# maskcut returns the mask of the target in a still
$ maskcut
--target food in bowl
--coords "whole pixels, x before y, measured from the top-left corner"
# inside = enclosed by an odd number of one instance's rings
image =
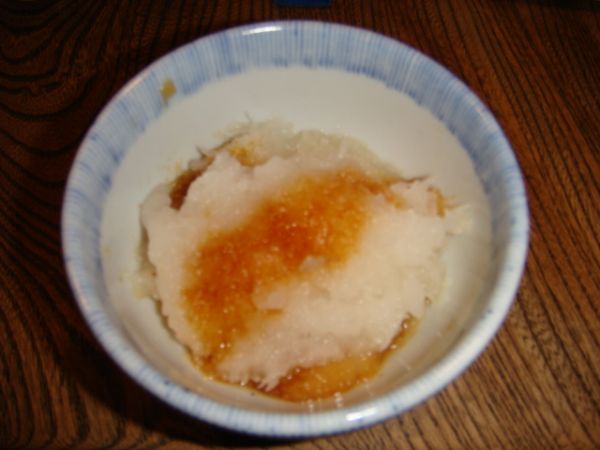
[[[67,184],[62,219],[62,234],[66,267],[78,305],[95,336],[115,362],[135,381],[171,406],[199,420],[244,433],[275,437],[299,438],[354,430],[400,415],[440,390],[463,372],[486,347],[505,318],[515,294],[526,257],[528,214],[521,173],[509,143],[488,109],[463,83],[430,59],[399,42],[368,31],[332,24],[290,21],[243,26],[200,39],[164,57],[135,78],[107,105],[83,140]],[[385,355],[385,363],[375,378],[338,397],[316,402],[282,402],[249,389],[212,381],[190,363],[189,352],[179,345],[157,309],[161,303],[137,299],[137,247],[140,240],[139,207],[146,195],[159,183],[174,179],[182,164],[195,157],[194,146],[213,147],[221,140],[213,134],[248,114],[254,118],[287,117],[300,128],[347,132],[368,143],[373,151],[409,179],[424,175],[450,199],[465,205],[470,227],[449,240],[442,256],[448,273],[440,295],[418,321],[418,327],[400,349]],[[175,95],[165,102],[160,87],[168,79],[176,88]]]
[[[300,401],[323,399],[350,389],[375,375],[388,355],[416,325],[443,288],[445,272],[441,255],[451,234],[456,231],[456,221],[442,193],[424,178],[406,180],[376,158],[363,144],[353,139],[310,130],[295,133],[290,125],[277,121],[246,125],[222,145],[201,154],[174,180],[156,187],[142,204],[141,219],[145,231],[142,255],[147,276],[152,281],[152,295],[160,301],[161,309],[174,336],[188,349],[195,364],[212,379],[250,387],[283,400]]]

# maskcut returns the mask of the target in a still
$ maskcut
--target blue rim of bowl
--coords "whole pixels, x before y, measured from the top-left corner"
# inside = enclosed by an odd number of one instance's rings
[[[83,140],[67,182],[62,213],[62,233],[63,253],[69,280],[80,310],[95,336],[113,359],[137,382],[160,399],[195,418],[238,432],[275,437],[305,437],[345,432],[371,425],[401,414],[435,394],[457,377],[477,358],[492,339],[503,322],[515,297],[525,265],[529,238],[529,215],[523,179],[514,154],[504,134],[488,109],[468,87],[438,63],[409,46],[374,32],[343,25],[309,21],[280,21],[259,23],[237,27],[206,36],[177,49],[153,63],[126,84],[101,112]],[[488,297],[487,306],[476,319],[471,329],[459,337],[447,354],[416,379],[398,388],[387,395],[358,404],[331,411],[307,413],[274,413],[249,410],[218,403],[174,383],[147,363],[144,358],[126,339],[124,330],[112,323],[104,309],[106,290],[93,279],[93,274],[103,273],[100,263],[90,267],[80,244],[91,236],[81,236],[81,206],[78,198],[76,175],[78,164],[86,158],[86,144],[112,108],[140,83],[158,70],[169,65],[172,60],[194,46],[213,45],[215,40],[223,39],[234,40],[261,33],[325,33],[342,33],[359,41],[365,39],[379,48],[398,52],[418,61],[435,74],[442,83],[452,83],[455,96],[466,99],[467,103],[476,108],[480,120],[495,134],[495,145],[511,174],[511,187],[507,202],[510,207],[510,222],[507,240],[510,244],[504,249],[499,262],[501,270]],[[317,64],[309,67],[346,70],[347,68]],[[99,232],[92,236],[99,243]]]

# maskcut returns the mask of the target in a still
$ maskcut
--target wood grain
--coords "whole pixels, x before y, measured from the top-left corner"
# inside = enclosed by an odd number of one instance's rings
[[[285,449],[404,448],[413,449],[482,448],[600,448],[600,118],[600,3],[596,1],[491,0],[333,1],[329,8],[283,8],[267,0],[242,1],[160,0],[121,1],[1,0],[0,5],[0,202],[0,448],[141,448],[172,448],[273,447]],[[231,26],[263,20],[299,18],[337,22],[372,29],[408,43],[443,64],[470,86],[492,110],[508,135],[525,174],[532,216],[531,249],[521,289],[508,319],[493,343],[466,373],[433,398],[403,415],[368,429],[337,436],[294,442],[274,442],[233,434],[187,418],[150,396],[115,366],[94,339],[81,318],[65,278],[60,248],[59,219],[65,180],[80,140],[102,107],[127,80],[158,57],[191,40]]]

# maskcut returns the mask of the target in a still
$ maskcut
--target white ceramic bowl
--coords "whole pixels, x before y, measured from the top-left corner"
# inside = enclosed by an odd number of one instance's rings
[[[62,223],[64,255],[69,278],[81,311],[104,348],[130,376],[161,399],[196,418],[235,430],[268,436],[308,436],[340,432],[366,426],[404,412],[446,386],[476,358],[492,338],[506,316],[516,292],[525,261],[528,242],[528,211],[521,173],[508,142],[489,111],[468,88],[439,65],[405,45],[372,32],[336,25],[312,22],[272,22],[241,27],[208,36],[179,49],[157,61],[125,86],[101,113],[81,144],[66,187]],[[387,363],[378,377],[340,398],[309,405],[278,402],[247,391],[207,381],[191,366],[184,351],[165,329],[152,300],[136,298],[131,286],[136,268],[135,250],[140,237],[139,204],[153,186],[172,177],[177,166],[193,156],[196,146],[208,147],[219,142],[221,129],[247,119],[281,118],[293,123],[297,129],[312,128],[352,135],[366,142],[376,153],[406,175],[430,175],[435,184],[471,209],[471,230],[454,240],[447,252],[449,282],[442,299],[431,307],[414,337]],[[175,93],[165,101],[164,87],[172,82]]]

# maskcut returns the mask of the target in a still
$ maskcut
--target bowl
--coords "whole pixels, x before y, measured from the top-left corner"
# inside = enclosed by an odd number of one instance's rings
[[[69,280],[83,316],[106,351],[134,380],[165,402],[198,419],[236,431],[272,437],[303,437],[343,432],[374,424],[406,411],[442,389],[469,366],[486,347],[502,323],[515,296],[525,262],[528,243],[528,210],[521,172],[507,139],[487,107],[460,81],[434,61],[406,45],[373,32],[345,26],[315,22],[293,21],[261,23],[230,29],[197,40],[161,58],[129,82],[104,108],[86,135],[75,158],[65,192],[62,219],[63,252]],[[310,128],[350,135],[364,141],[377,155],[407,176],[427,175],[448,195],[468,207],[471,221],[467,232],[453,239],[445,255],[449,281],[441,298],[429,310],[414,334],[371,381],[330,400],[291,404],[206,379],[191,365],[185,351],[167,331],[154,302],[136,294],[137,246],[140,239],[139,205],[153,186],[169,179],[196,151],[196,146],[211,147],[223,139],[223,131],[236,122],[282,118],[300,129]]]

